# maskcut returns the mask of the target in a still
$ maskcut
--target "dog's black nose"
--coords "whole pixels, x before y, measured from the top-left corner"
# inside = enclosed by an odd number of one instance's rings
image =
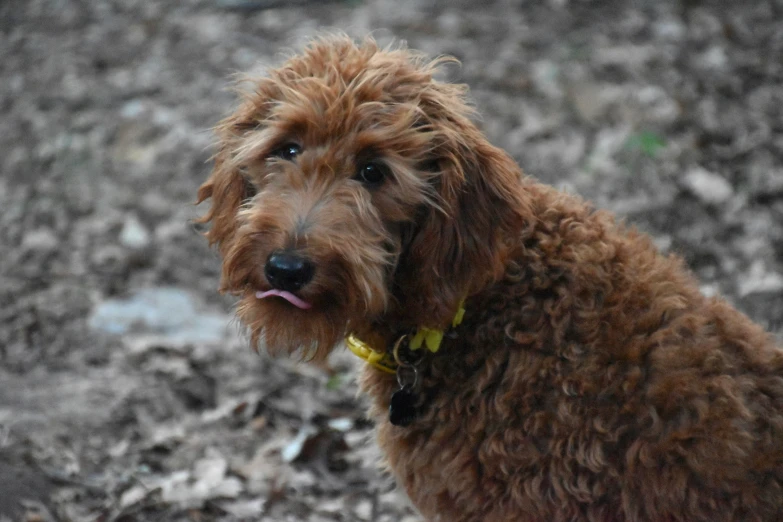
[[[293,292],[300,289],[312,279],[314,271],[313,265],[310,261],[303,257],[292,253],[280,252],[275,252],[270,255],[265,265],[265,274],[268,281],[275,289]]]

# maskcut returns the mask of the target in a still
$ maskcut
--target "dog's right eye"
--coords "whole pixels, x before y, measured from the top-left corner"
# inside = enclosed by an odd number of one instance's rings
[[[388,168],[380,162],[368,162],[361,165],[358,170],[355,178],[367,186],[374,187],[380,185],[385,180],[388,175]]]
[[[301,148],[298,144],[294,143],[287,143],[276,149],[271,152],[270,157],[277,157],[289,161],[293,161],[301,152]]]

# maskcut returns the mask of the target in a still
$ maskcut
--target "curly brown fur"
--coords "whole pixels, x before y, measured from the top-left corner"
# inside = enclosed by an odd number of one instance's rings
[[[659,255],[649,239],[581,201],[524,177],[508,155],[489,144],[471,122],[463,88],[432,79],[439,63],[403,49],[381,49],[369,39],[358,45],[343,36],[319,40],[253,84],[239,109],[218,127],[220,145],[212,175],[199,191],[199,202],[211,197],[209,241],[217,244],[224,259],[222,288],[240,295],[239,316],[251,332],[254,345],[263,340],[268,350],[324,357],[349,330],[385,348],[401,333],[422,326],[446,328],[462,298],[467,296],[465,320],[437,354],[426,358],[420,369],[421,412],[410,427],[391,426],[388,419],[389,398],[397,387],[395,377],[367,367],[361,385],[372,397],[380,444],[396,477],[428,521],[783,521],[783,351],[757,326],[722,300],[705,298],[678,258]],[[256,299],[256,292],[270,289],[263,266],[272,251],[291,251],[314,262],[314,278],[296,293],[313,306],[305,311],[278,297]],[[369,161],[382,165],[387,175],[379,185],[364,183],[356,172]],[[301,151],[289,160],[273,152],[290,142]]]

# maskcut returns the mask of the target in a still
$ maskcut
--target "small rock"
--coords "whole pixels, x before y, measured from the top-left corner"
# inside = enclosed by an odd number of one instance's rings
[[[616,170],[616,164],[615,157],[623,148],[628,141],[631,131],[630,127],[624,126],[602,128],[596,133],[592,150],[587,155],[587,169],[591,172],[612,172]],[[593,183],[593,176],[589,176],[590,183]]]
[[[679,103],[663,89],[656,86],[648,85],[640,88],[633,93],[636,100],[643,108],[644,114],[644,120],[664,124],[669,124],[677,120],[681,115],[682,110]]]
[[[120,110],[120,114],[123,118],[130,119],[137,118],[144,112],[145,108],[143,101],[136,99],[132,100],[123,105]]]
[[[714,45],[699,55],[698,61],[703,66],[709,69],[714,69],[718,70],[725,69],[728,63],[728,58],[725,49],[719,45]]]
[[[674,18],[665,18],[653,24],[653,31],[658,37],[664,40],[677,41],[681,40],[686,33],[687,30],[684,24]]]
[[[148,440],[147,444],[148,448],[172,448],[178,445],[186,436],[184,427],[180,425],[159,425],[152,428],[148,436]]]
[[[771,167],[762,166],[751,169],[751,176],[750,191],[753,197],[762,199],[771,198],[778,198],[783,196],[783,168],[776,169]]]
[[[198,502],[194,502],[191,493],[191,489],[189,483],[191,476],[189,472],[185,470],[179,470],[161,479],[158,485],[161,489],[161,496],[164,501],[185,505],[189,507],[198,505]]]
[[[52,230],[48,228],[39,228],[26,233],[23,239],[22,246],[23,250],[41,252],[50,252],[56,250],[59,240]]]
[[[658,250],[664,253],[669,252],[673,243],[673,238],[669,235],[654,235],[653,238],[653,242]]]
[[[133,250],[141,250],[147,247],[150,242],[150,233],[135,214],[130,214],[125,221],[119,236],[119,240],[122,245]]]
[[[550,60],[540,60],[532,63],[530,72],[533,84],[536,89],[547,97],[555,99],[562,97],[563,93],[563,89],[560,83],[560,71],[557,64]]]
[[[124,509],[137,504],[146,498],[149,493],[149,489],[141,485],[136,485],[124,491],[119,500],[119,507]]]
[[[700,290],[703,295],[708,298],[715,297],[720,295],[720,287],[716,284],[712,284],[707,283],[700,285]]]
[[[152,216],[161,219],[171,215],[172,207],[172,202],[166,198],[164,194],[158,191],[152,191],[145,194],[141,199],[140,206],[145,216]]]
[[[332,429],[343,432],[349,431],[353,427],[354,423],[353,419],[346,417],[339,418],[328,420],[328,426]]]
[[[214,456],[199,460],[195,463],[192,475],[205,489],[209,490],[219,485],[223,480],[228,469],[227,461],[221,456]]]
[[[747,272],[739,277],[738,288],[738,292],[741,297],[745,297],[752,294],[775,294],[783,291],[783,275],[767,270],[763,261],[755,261]]]
[[[371,520],[372,516],[373,507],[371,501],[364,499],[366,500],[359,501],[354,508],[354,512],[359,520]]]
[[[723,203],[731,199],[734,194],[733,186],[720,175],[718,175],[698,166],[691,169],[685,176],[683,182],[687,190],[702,202],[707,204],[716,205]]]
[[[446,11],[438,17],[436,22],[439,28],[443,33],[450,34],[459,34],[463,23],[463,17],[456,12],[452,11]]]
[[[609,85],[596,83],[588,81],[577,81],[568,85],[566,89],[566,93],[572,106],[583,121],[590,123],[596,121],[605,116],[613,104],[624,95],[621,89]]]
[[[220,483],[210,490],[211,498],[230,499],[238,498],[245,488],[243,482],[236,477],[228,476],[223,479]]]
[[[301,454],[306,442],[313,436],[317,435],[318,431],[315,427],[305,424],[300,430],[296,437],[282,449],[281,454],[282,460],[287,463],[290,463],[297,459]]]
[[[170,220],[172,221],[165,221],[155,228],[154,233],[156,240],[159,244],[172,242],[174,239],[183,237],[192,232],[183,221]]]
[[[321,502],[318,507],[320,512],[332,514],[338,514],[346,512],[345,500],[341,498],[335,498],[337,499],[332,499]]]
[[[117,459],[127,454],[130,447],[130,441],[127,439],[125,439],[120,441],[116,444],[107,449],[107,454],[113,458]]]
[[[255,499],[251,500],[247,500],[221,503],[219,507],[235,518],[242,519],[257,520],[263,513],[265,501],[262,499]]]
[[[117,274],[125,271],[129,262],[127,251],[118,245],[113,245],[109,244],[96,247],[90,257],[92,265],[99,271],[107,273]]]
[[[161,488],[162,497],[164,501],[178,504],[181,507],[201,508],[206,501],[216,499],[232,499],[237,498],[244,488],[243,484],[237,477],[227,476],[228,465],[225,459],[214,451],[207,451],[212,454],[196,462],[192,471],[179,471],[159,480],[157,486]]]
[[[127,299],[111,299],[99,304],[93,311],[89,319],[90,328],[111,334],[124,335],[131,333],[142,336],[152,334],[159,336],[157,342],[170,343],[176,346],[185,343],[218,342],[225,336],[229,318],[225,315],[198,311],[195,305],[196,297],[189,292],[176,288],[163,287],[142,289]]]

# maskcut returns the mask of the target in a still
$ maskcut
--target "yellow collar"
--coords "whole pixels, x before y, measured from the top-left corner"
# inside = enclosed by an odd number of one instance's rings
[[[399,364],[394,353],[386,351],[379,352],[351,333],[345,339],[348,348],[357,356],[375,368],[388,373],[396,373]],[[414,351],[424,347],[432,353],[436,353],[440,348],[445,331],[420,326],[409,342],[408,348]],[[462,322],[465,312],[463,299],[459,305],[457,312],[453,318],[451,328],[457,327]]]

